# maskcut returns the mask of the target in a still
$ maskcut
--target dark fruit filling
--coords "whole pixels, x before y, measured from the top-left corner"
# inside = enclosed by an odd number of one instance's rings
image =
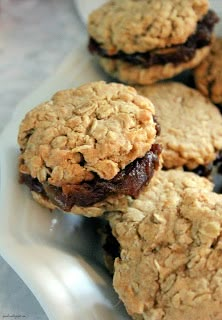
[[[65,211],[70,211],[74,205],[86,207],[103,200],[110,195],[119,194],[129,195],[133,197],[137,197],[141,188],[147,183],[149,182],[159,165],[159,156],[161,152],[161,146],[157,144],[153,144],[151,150],[146,153],[144,157],[135,160],[124,169],[119,172],[112,180],[105,180],[96,175],[92,181],[82,183],[77,185],[71,184],[67,184],[62,187],[57,187],[45,182],[42,185],[36,178],[32,178],[30,175],[24,174],[20,174],[20,182],[25,184],[29,187],[31,191],[34,191],[51,200],[51,202],[60,208]]]
[[[209,10],[202,20],[198,22],[197,27],[195,34],[191,35],[184,44],[172,46],[163,50],[163,52],[155,50],[142,53],[138,52],[131,54],[127,54],[121,51],[113,55],[109,55],[94,38],[90,38],[89,43],[89,50],[92,54],[96,54],[103,57],[114,59],[119,59],[134,65],[140,65],[144,67],[150,67],[154,65],[163,65],[167,63],[171,63],[176,64],[189,61],[194,57],[196,49],[199,49],[209,45],[211,43],[212,33],[214,26],[219,20],[219,19],[215,12],[211,10]]]

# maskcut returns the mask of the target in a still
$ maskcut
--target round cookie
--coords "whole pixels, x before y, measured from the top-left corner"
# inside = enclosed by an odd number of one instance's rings
[[[108,216],[113,233],[120,245],[120,257],[115,259],[113,284],[115,289],[130,315],[134,319],[170,320],[174,319],[187,320],[220,320],[222,316],[221,306],[222,300],[221,282],[222,278],[221,236],[222,222],[222,196],[211,192],[211,188],[205,179],[190,173],[177,170],[160,171],[151,182],[149,187],[132,204],[126,212],[116,214],[115,211]]]
[[[163,166],[168,169],[184,166],[186,169],[199,171],[203,174],[216,158],[222,148],[222,118],[217,108],[206,98],[196,90],[188,87],[183,84],[175,82],[166,82],[148,86],[137,87],[138,92],[149,98],[155,104],[157,118],[161,128],[161,133],[157,141],[162,144],[163,148],[162,157],[163,155]]]
[[[212,102],[221,106],[222,106],[222,38],[216,38],[211,48],[209,55],[202,62],[194,71],[194,76],[196,87],[206,96],[210,98]]]
[[[180,1],[168,0],[143,0],[139,1],[129,0],[117,1],[119,0],[113,0],[107,2],[102,6],[90,14],[88,21],[88,30],[90,38],[89,45],[89,50],[94,54],[99,55],[99,61],[106,72],[124,82],[136,84],[150,84],[158,80],[169,78],[181,72],[186,69],[195,67],[209,52],[214,24],[218,22],[218,18],[214,12],[209,10],[209,5],[207,0],[195,1],[197,0],[184,0]]]
[[[115,236],[115,226],[119,219],[115,211],[121,212],[121,216],[126,214],[126,217],[131,215],[132,221],[126,223],[129,223],[129,230],[134,223],[134,219],[137,219],[136,212],[145,216],[151,211],[157,210],[157,214],[158,216],[159,206],[168,206],[167,198],[171,198],[178,202],[178,196],[180,197],[184,190],[192,188],[195,189],[203,189],[209,191],[213,191],[213,184],[206,178],[197,176],[196,174],[179,170],[169,170],[167,171],[159,170],[155,175],[149,185],[142,190],[138,198],[133,201],[128,196],[128,204],[117,209],[111,213],[107,213],[106,217],[112,226],[113,234],[109,224],[104,224],[99,233],[100,235],[101,243],[104,250],[104,258],[105,266],[112,275],[114,271],[114,259],[120,256],[120,246]]]
[[[87,84],[75,89],[70,89],[57,92],[50,101],[43,103],[27,113],[20,126],[18,136],[21,153],[19,160],[20,181],[29,186],[35,199],[43,205],[52,209],[56,207],[68,212],[73,212],[93,216],[101,214],[105,207],[104,202],[115,205],[122,202],[126,196],[136,197],[144,185],[148,183],[159,164],[160,145],[155,144],[158,127],[155,121],[153,104],[146,98],[137,94],[136,89],[121,84],[99,81]]]

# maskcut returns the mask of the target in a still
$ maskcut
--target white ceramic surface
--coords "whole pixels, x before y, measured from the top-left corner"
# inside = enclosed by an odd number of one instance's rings
[[[101,251],[95,231],[94,220],[55,211],[51,212],[43,208],[33,201],[26,187],[18,184],[17,167],[18,146],[16,141],[19,123],[30,108],[47,99],[56,91],[63,88],[74,87],[93,80],[106,79],[103,73],[96,69],[85,49],[85,41],[82,46],[68,57],[55,75],[46,81],[39,89],[24,100],[17,106],[12,119],[3,132],[0,139],[1,157],[1,194],[0,201],[1,205],[0,220],[0,253],[20,276],[36,296],[50,320],[101,319],[127,319],[124,310],[112,288],[111,279],[101,262]]]
[[[112,288],[111,279],[102,265],[101,252],[96,234],[91,224],[97,224],[96,220],[62,213],[55,211],[51,212],[43,208],[33,201],[27,188],[18,184],[17,169],[17,156],[19,152],[16,139],[19,124],[26,112],[39,103],[50,98],[55,91],[64,88],[74,87],[93,80],[107,79],[103,72],[97,69],[85,48],[87,36],[85,35],[77,50],[69,55],[57,72],[36,91],[20,103],[16,108],[13,118],[7,126],[0,137],[1,183],[0,201],[1,205],[0,218],[0,253],[20,276],[36,296],[50,320],[77,320],[81,319],[88,320],[94,319],[101,320],[129,319],[121,303]],[[92,8],[92,1],[76,1],[82,17]],[[218,1],[212,1],[213,6],[217,6],[217,12],[221,15],[222,8]],[[221,24],[217,28],[217,33],[222,35]]]

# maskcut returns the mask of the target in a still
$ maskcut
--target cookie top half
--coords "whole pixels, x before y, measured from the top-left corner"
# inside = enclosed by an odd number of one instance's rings
[[[127,211],[121,215],[112,214],[110,220],[113,233],[119,242],[121,255],[115,260],[114,273],[114,287],[126,307],[129,314],[135,319],[161,319],[165,320],[176,319],[190,320],[211,319],[221,319],[221,306],[222,299],[220,282],[222,278],[221,271],[222,263],[221,254],[222,207],[221,202],[222,196],[211,192],[210,184],[205,179],[198,177],[191,173],[175,170],[160,171],[152,181],[149,188],[143,198],[137,199]]]
[[[210,98],[212,102],[221,106],[222,106],[222,38],[216,38],[214,42],[208,55],[194,71],[194,75],[196,87],[206,96]]]
[[[91,37],[95,40],[111,55],[119,51],[126,53],[145,52],[154,49],[163,48],[184,43],[190,35],[194,33],[198,22],[208,12],[208,1],[204,0],[142,0],[138,1],[132,0],[113,0],[108,2],[90,14],[88,24],[88,30]]]
[[[222,118],[218,109],[206,98],[196,90],[188,87],[183,84],[175,82],[166,82],[148,86],[136,87],[139,92],[150,99],[155,105],[157,118],[161,127],[161,132],[159,139],[163,146],[163,165],[167,168],[172,168],[184,166],[190,169],[194,169],[200,165],[206,165],[212,162],[216,157],[219,151],[222,150]]]
[[[92,179],[92,172],[97,173],[102,179],[111,179],[124,167],[137,158],[143,157],[150,149],[156,138],[156,125],[153,118],[155,112],[153,104],[147,99],[137,94],[136,90],[130,87],[114,83],[109,84],[101,81],[84,85],[78,88],[61,91],[55,94],[51,100],[36,107],[26,115],[20,126],[18,140],[22,153],[20,170],[30,174],[41,182],[47,180],[53,185],[60,186],[64,183],[78,183]]]

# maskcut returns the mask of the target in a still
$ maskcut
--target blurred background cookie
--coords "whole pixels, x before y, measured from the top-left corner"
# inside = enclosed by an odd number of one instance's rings
[[[206,96],[210,98],[212,102],[222,107],[222,38],[216,38],[213,44],[209,54],[202,62],[194,71],[194,76],[196,87]]]
[[[217,159],[222,149],[222,118],[218,109],[206,98],[198,91],[188,87],[183,84],[175,82],[167,82],[151,85],[153,86],[138,86],[137,89],[139,93],[149,98],[155,104],[157,118],[161,128],[161,133],[157,141],[163,145],[163,165],[166,169],[182,167],[186,170],[192,170],[201,175],[208,175],[212,168],[213,161]]]
[[[43,103],[27,113],[20,126],[18,137],[21,153],[19,160],[20,181],[28,186],[32,192],[34,199],[48,208],[58,208],[65,211],[83,214],[90,216],[96,216],[102,214],[103,210],[96,205],[105,199],[109,204],[122,197],[130,196],[137,197],[142,187],[148,183],[159,166],[159,156],[162,148],[155,142],[159,130],[154,115],[155,111],[152,103],[146,98],[138,94],[134,88],[115,83],[108,84],[102,81],[87,84],[75,89],[70,89],[57,92],[50,101]]]
[[[204,0],[184,0],[180,1],[166,0],[142,0],[138,1],[128,0],[112,0],[90,14],[88,21],[88,30],[90,38],[89,45],[89,50],[99,57],[99,62],[107,73],[123,82],[137,84],[150,84],[159,80],[172,77],[187,69],[192,68],[198,65],[208,53],[211,43],[214,26],[218,21],[218,17],[209,7],[208,1]]]
[[[212,192],[210,183],[205,179],[194,174],[177,170],[159,171],[151,182],[149,187],[132,204],[127,211],[117,214],[113,212],[108,217],[113,234],[119,243],[120,249],[120,255],[115,259],[113,283],[116,291],[123,302],[130,316],[134,319],[158,319],[170,320],[175,319],[192,320],[215,319],[220,320],[222,316],[221,305],[222,301],[221,288],[222,276],[221,272],[222,264],[221,250],[222,208],[222,196]]]

